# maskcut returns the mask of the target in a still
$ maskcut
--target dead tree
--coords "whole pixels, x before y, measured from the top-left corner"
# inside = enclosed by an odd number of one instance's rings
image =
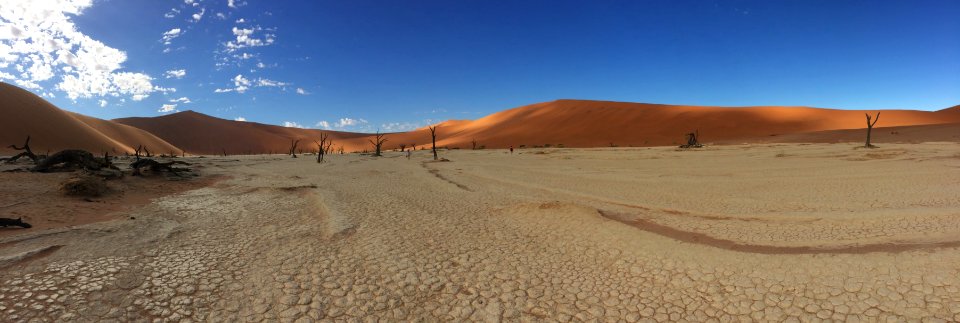
[[[79,150],[63,150],[41,160],[31,171],[38,172],[71,171],[83,169],[83,170],[96,171],[105,168],[115,168],[109,160],[109,157],[106,153],[103,160],[94,157],[90,152]]]
[[[322,163],[324,159],[324,155],[329,152],[332,145],[332,140],[329,139],[326,133],[321,132],[320,137],[320,142],[314,141],[318,146],[318,153],[317,162]]]
[[[406,144],[400,144],[399,146],[401,150],[401,152],[404,152],[407,146]]]
[[[379,133],[379,129],[375,135],[375,140],[372,140],[368,139],[368,140],[375,148],[375,152],[374,156],[378,157],[382,156],[381,151],[381,150],[383,143],[387,141],[384,134]]]
[[[143,150],[145,154],[145,156],[149,158],[153,156],[152,155],[149,150],[148,150],[146,146],[143,146]]]
[[[700,148],[704,146],[698,141],[699,134],[698,136],[699,131],[698,130],[695,132],[689,133],[686,135],[687,139],[687,143],[683,145],[680,146],[680,148]]]
[[[181,161],[173,161],[161,163],[151,159],[141,159],[130,164],[133,176],[142,176],[142,169],[149,169],[150,171],[155,173],[165,171],[180,177],[184,177],[179,172],[190,171],[190,169],[173,167],[173,165],[179,164],[184,165],[190,165],[189,163]]]
[[[30,136],[28,135],[23,146],[19,147],[11,145],[7,147],[17,150],[22,150],[24,151],[6,160],[10,163],[15,161],[22,157],[26,157],[31,159],[35,164],[38,162],[38,158],[32,151],[29,146]]]
[[[871,139],[871,135],[872,129],[879,119],[880,111],[878,111],[875,118],[872,118],[869,114],[865,113],[867,126],[867,133],[865,145],[866,148],[876,148],[876,146],[872,145],[870,141]],[[870,121],[873,120],[872,122]]]
[[[143,147],[142,145],[138,145],[138,146],[135,150],[135,160],[140,160],[140,152],[142,151]]]
[[[300,139],[295,139],[297,140],[291,140],[291,146],[289,150],[289,154],[293,157],[291,158],[297,158],[296,154],[296,150]]]
[[[472,150],[476,150],[477,148],[477,143],[476,139],[472,139],[471,144],[472,142]]]
[[[436,130],[438,126],[430,126],[429,129],[431,133],[432,143],[432,148],[433,158],[434,160],[438,160],[438,156],[436,148]]]

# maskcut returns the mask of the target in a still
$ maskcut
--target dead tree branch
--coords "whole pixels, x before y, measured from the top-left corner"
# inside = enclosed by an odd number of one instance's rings
[[[85,170],[96,171],[105,168],[114,168],[110,162],[107,153],[102,160],[95,157],[89,152],[81,150],[63,150],[41,160],[31,171],[38,172],[71,171],[83,169]]]
[[[381,134],[378,129],[375,135],[375,140],[372,140],[368,139],[368,140],[375,148],[375,152],[374,156],[378,156],[376,157],[382,156],[381,152],[382,144],[388,140],[385,138],[385,134]]]
[[[438,160],[438,156],[436,148],[436,130],[438,126],[430,126],[429,129],[431,134],[432,142],[432,148],[433,158],[434,160]]]
[[[299,143],[300,139],[295,139],[297,140],[291,140],[291,146],[289,152],[289,153],[292,157],[293,158],[297,158],[296,151],[297,147]]]
[[[329,139],[327,133],[321,132],[320,137],[320,142],[314,141],[318,146],[318,153],[317,162],[321,164],[324,160],[324,155],[330,151],[332,144],[332,140]]]
[[[865,145],[864,147],[869,148],[876,148],[876,146],[872,145],[871,142],[871,135],[872,129],[879,119],[880,111],[878,111],[875,118],[873,118],[867,113],[865,113],[867,126],[867,133]],[[871,120],[873,120],[872,122],[871,124]]]
[[[24,151],[6,160],[9,163],[13,162],[17,160],[22,157],[27,157],[31,159],[35,164],[38,162],[38,158],[32,151],[29,146],[29,144],[31,137],[28,135],[22,147],[18,147],[15,145],[11,145],[7,147],[17,150],[22,150]]]
[[[190,165],[189,163],[181,161],[173,161],[161,163],[151,159],[141,159],[130,164],[133,176],[142,176],[142,169],[147,169],[153,172],[159,172],[166,171],[179,177],[184,177],[179,172],[190,171],[188,168],[178,168],[172,166],[177,164],[184,165]]]
[[[704,146],[698,141],[699,133],[698,129],[696,132],[689,133],[685,136],[687,136],[687,143],[678,147],[682,148],[700,148]]]

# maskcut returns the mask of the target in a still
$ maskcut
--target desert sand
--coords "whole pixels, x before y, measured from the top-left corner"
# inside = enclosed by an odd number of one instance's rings
[[[876,149],[858,149],[854,144],[766,144],[711,146],[697,150],[666,148],[540,149],[441,151],[450,162],[433,162],[427,151],[416,151],[410,160],[393,151],[380,158],[352,154],[328,156],[329,162],[283,156],[187,158],[201,167],[201,177],[228,176],[203,188],[162,196],[139,208],[116,211],[116,220],[47,230],[0,229],[18,232],[0,239],[0,313],[6,321],[170,320],[215,321],[594,321],[960,321],[960,144],[953,142],[884,145]],[[45,215],[23,213],[30,220]]]
[[[157,154],[181,153],[181,150],[152,134],[140,129],[117,123],[64,111],[31,92],[0,81],[0,144],[0,155],[11,155],[17,153],[7,147],[12,144],[19,146],[23,144],[27,136],[31,137],[30,147],[37,154],[51,153],[65,149],[83,149],[96,154],[109,153],[113,155],[132,153],[140,145],[144,145]]]

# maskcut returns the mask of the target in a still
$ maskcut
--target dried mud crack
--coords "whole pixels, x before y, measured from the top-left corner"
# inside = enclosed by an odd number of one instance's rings
[[[444,152],[458,162],[423,165],[422,160],[334,155],[321,167],[308,158],[264,160],[256,155],[225,164],[214,158],[199,160],[208,173],[233,176],[214,185],[156,199],[116,220],[1,240],[0,257],[58,246],[0,269],[0,322],[127,321],[249,321],[294,322],[500,321],[701,322],[756,321],[794,322],[817,321],[960,321],[960,246],[946,245],[833,251],[765,249],[778,245],[841,246],[856,239],[895,243],[922,236],[946,237],[956,232],[957,176],[938,163],[891,159],[843,164],[849,168],[830,173],[835,157],[802,158],[812,164],[781,164],[743,159],[739,146],[679,155],[668,149],[598,151],[569,149],[559,152],[571,159],[547,159],[540,155],[480,151]],[[832,156],[844,147],[810,144],[790,152],[799,156]],[[934,145],[921,153],[933,156],[957,154],[945,145]],[[635,212],[650,220],[639,228],[620,222],[632,219]],[[779,148],[753,147],[756,154],[773,159]],[[711,158],[718,169],[696,169],[702,158]],[[637,153],[680,157],[638,160]],[[768,176],[749,177],[755,172],[787,176],[771,182]],[[800,202],[790,199],[800,192],[817,192]],[[848,187],[876,187],[861,193]],[[643,200],[645,209],[627,207]],[[795,190],[785,182],[807,185]],[[726,195],[709,190],[723,186]],[[880,176],[863,169],[882,169]],[[741,174],[735,182],[727,174]]]
[[[883,252],[892,253],[943,248],[960,248],[960,240],[931,242],[906,242],[866,243],[860,244],[833,246],[829,245],[809,246],[785,246],[746,244],[741,242],[716,238],[703,233],[681,230],[657,223],[650,220],[609,211],[598,210],[599,214],[607,218],[612,219],[648,232],[687,243],[699,244],[721,249],[741,252],[765,254],[858,254],[877,252]]]

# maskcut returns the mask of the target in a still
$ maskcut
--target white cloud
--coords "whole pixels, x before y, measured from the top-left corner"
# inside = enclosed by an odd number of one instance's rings
[[[166,18],[175,18],[180,12],[180,10],[176,8],[172,8],[169,12],[165,13],[164,16]]]
[[[78,30],[72,20],[76,16],[82,15],[83,11],[94,4],[91,0],[4,0],[0,10],[0,72],[2,76],[25,88],[36,90],[55,88],[65,93],[69,99],[111,96],[115,97],[128,95],[134,98],[144,98],[159,89],[152,84],[152,77],[143,73],[120,72],[122,65],[127,59],[126,53],[89,37]],[[53,86],[40,84],[53,81],[58,75],[60,81]]]
[[[189,98],[185,97],[180,97],[182,98],[173,99],[169,100],[169,102],[174,103],[181,103],[185,104],[193,102]]]
[[[308,95],[309,93],[305,90],[302,88],[298,88],[300,87],[296,88],[296,93],[302,95]]]
[[[247,21],[243,18],[241,18],[237,20],[236,19],[235,23],[244,23]]]
[[[228,0],[227,5],[228,3],[228,7],[236,9],[237,8],[241,6],[245,6],[247,3],[246,1],[242,1]]]
[[[184,69],[179,69],[177,70],[169,70],[165,72],[166,79],[167,78],[174,78],[179,79],[185,76],[186,74],[186,70]]]
[[[262,78],[258,78],[256,85],[259,87],[279,87],[288,85],[288,83],[271,80]]]
[[[174,39],[182,35],[182,30],[179,28],[174,28],[164,33],[163,32],[162,38],[165,46],[166,45],[170,45],[173,39]]]
[[[332,123],[327,121],[320,121],[315,124],[316,129],[317,128],[329,130],[367,130],[369,123],[367,120],[360,118],[356,119],[347,117],[341,118],[336,122]]]
[[[205,12],[205,8],[201,8],[201,11],[192,15],[192,18],[194,22],[199,22],[202,18]]]
[[[233,92],[244,93],[251,87],[281,87],[289,85],[289,83],[262,78],[258,78],[255,80],[246,79],[242,74],[239,74],[232,79],[234,84],[234,88],[219,88],[215,89],[214,93],[220,93]]]
[[[226,20],[227,16],[223,13],[219,12],[217,14],[216,12],[216,17],[221,20]]]
[[[295,122],[288,121],[284,121],[283,124],[284,127],[299,128],[307,128],[302,125]]]
[[[162,113],[177,112],[178,110],[176,109],[177,105],[178,104],[163,104],[159,110],[158,108],[158,112]]]
[[[395,132],[408,131],[416,129],[421,127],[421,125],[417,123],[403,122],[395,122],[391,123],[380,124],[382,129],[387,132]]]
[[[98,101],[100,107],[106,107],[108,103],[106,100],[101,99],[100,101],[99,99],[99,103]]]
[[[275,42],[275,35],[271,33],[264,34],[263,37],[258,37],[256,34],[264,29],[259,26],[249,28],[243,28],[233,27],[231,32],[235,35],[235,39],[224,44],[227,52],[232,52],[239,49],[266,46],[269,46]]]
[[[342,128],[350,126],[355,126],[368,123],[369,122],[363,119],[341,118],[337,123],[335,126],[338,128]]]
[[[236,117],[234,120],[234,121],[245,122],[248,120],[243,117]]]

